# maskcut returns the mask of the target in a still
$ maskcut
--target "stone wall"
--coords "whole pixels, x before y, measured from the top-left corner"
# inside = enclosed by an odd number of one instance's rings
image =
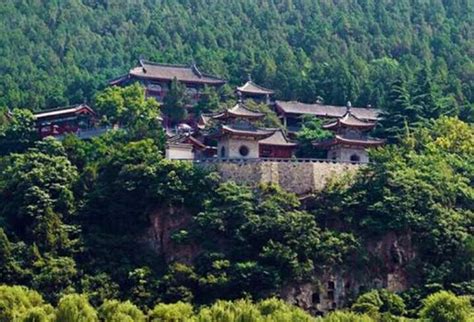
[[[243,184],[254,185],[261,183],[276,183],[286,190],[302,195],[315,191],[319,191],[323,189],[329,180],[335,177],[350,173],[355,173],[361,165],[357,164],[322,161],[283,160],[277,161],[253,160],[231,160],[233,161],[207,162],[200,163],[204,166],[211,167],[217,171],[225,181],[230,180]]]

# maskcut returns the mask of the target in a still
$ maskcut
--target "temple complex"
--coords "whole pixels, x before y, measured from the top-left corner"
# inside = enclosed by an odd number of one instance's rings
[[[140,60],[138,66],[130,70],[128,74],[119,77],[109,82],[110,85],[126,86],[137,81],[145,86],[147,96],[156,98],[158,101],[162,101],[169,89],[171,82],[175,79],[185,85],[189,96],[194,104],[199,100],[200,94],[205,85],[217,88],[225,84],[226,81],[218,77],[203,73],[194,64],[190,66],[180,65],[163,64]]]
[[[385,141],[369,137],[369,133],[374,127],[379,118],[380,111],[370,107],[335,106],[324,104],[321,99],[312,104],[295,101],[274,101],[275,91],[256,84],[249,75],[248,81],[241,86],[236,87],[235,93],[238,102],[234,107],[226,109],[222,112],[196,115],[189,113],[189,119],[181,121],[173,126],[165,120],[163,124],[168,135],[166,156],[171,159],[197,159],[201,158],[236,159],[288,159],[293,157],[297,144],[287,138],[294,138],[301,126],[304,116],[313,116],[323,120],[325,129],[334,132],[334,138],[321,142],[313,142],[314,148],[327,151],[327,158],[334,161],[355,162],[369,162],[367,148],[381,146]],[[218,88],[227,82],[223,79],[203,73],[195,66],[169,65],[140,60],[139,66],[131,69],[128,74],[111,81],[110,85],[124,86],[137,81],[145,86],[147,96],[162,101],[169,89],[170,83],[175,79],[186,86],[188,94],[193,104],[198,102],[202,89],[206,86]],[[251,110],[243,103],[247,100],[252,100],[260,104],[266,104],[275,112],[282,124],[282,129],[259,127],[265,117],[263,113]],[[185,134],[179,128],[185,126],[188,127]]]
[[[356,162],[360,162],[364,163],[369,162],[367,148],[376,147],[380,146],[384,144],[384,140],[369,137],[368,134],[377,124],[373,121],[368,121],[361,119],[354,114],[349,103],[345,114],[341,117],[323,126],[323,128],[331,131],[335,134],[334,138],[328,140],[313,142],[313,147],[320,149],[324,149],[328,151],[327,158],[335,161]]]

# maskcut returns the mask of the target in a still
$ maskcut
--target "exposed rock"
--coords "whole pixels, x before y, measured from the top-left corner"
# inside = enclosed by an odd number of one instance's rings
[[[150,217],[151,226],[148,230],[145,238],[150,245],[159,255],[163,256],[167,263],[178,261],[187,264],[191,264],[194,259],[201,251],[200,247],[195,244],[179,244],[172,240],[173,234],[188,227],[192,219],[192,215],[184,208],[177,209],[172,207],[168,207],[170,208],[158,209],[151,214]]]

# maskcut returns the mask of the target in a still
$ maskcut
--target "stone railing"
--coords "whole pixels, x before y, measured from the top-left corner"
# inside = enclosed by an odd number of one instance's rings
[[[345,164],[351,164],[360,165],[367,164],[367,162],[355,161],[344,161],[327,159],[307,158],[267,158],[261,157],[263,158],[212,158],[190,159],[179,159],[185,161],[191,161],[195,163],[210,163],[214,164],[219,163],[260,163],[265,162],[288,163],[322,163]]]

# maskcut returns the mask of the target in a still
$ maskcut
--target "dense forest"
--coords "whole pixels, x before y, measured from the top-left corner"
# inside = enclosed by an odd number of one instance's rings
[[[389,103],[390,85],[398,79],[414,100],[419,94],[418,85],[431,86],[440,112],[472,118],[472,103],[474,99],[473,31],[474,19],[474,3],[469,0],[361,0],[339,1],[287,0],[246,0],[230,1],[208,0],[86,0],[46,1],[14,0],[2,4],[0,11],[0,106],[29,108],[34,110],[90,100],[95,92],[105,86],[108,80],[124,74],[142,58],[168,63],[198,64],[202,70],[227,78],[233,85],[242,82],[250,72],[256,82],[276,90],[279,98],[314,102],[319,96],[329,103],[343,105],[348,101],[361,106],[370,105],[382,108]]]
[[[279,0],[140,0],[136,1],[78,0],[59,1],[15,0],[0,5],[0,285],[0,321],[347,321],[406,321],[410,319],[460,322],[472,320],[474,253],[473,223],[474,199],[474,36],[474,2],[467,0],[353,0],[349,1]],[[177,103],[170,97],[163,106],[145,96],[140,86],[106,88],[108,79],[126,73],[141,57],[165,63],[197,63],[201,69],[227,78],[232,86],[245,80],[249,72],[257,83],[275,89],[279,98],[314,102],[318,97],[329,103],[379,106],[383,111],[378,133],[391,143],[370,152],[372,162],[356,173],[330,182],[324,190],[301,199],[275,185],[245,186],[220,180],[216,173],[192,164],[164,159],[165,135],[157,116]],[[306,282],[316,285],[324,272],[346,272],[362,278],[384,274],[382,259],[369,252],[367,246],[390,234],[409,237],[415,255],[406,264],[407,290],[397,293],[370,287],[348,295],[345,308],[317,318],[278,299],[284,286]],[[32,111],[88,100],[105,121],[123,126],[86,142],[71,134],[60,141],[52,138],[39,139]],[[307,120],[297,135],[306,150],[322,134],[320,121]],[[161,225],[181,223],[151,243],[150,228],[158,219]],[[198,110],[218,109],[222,103],[214,92],[197,103]],[[278,122],[266,106],[266,123]],[[400,253],[393,253],[394,261],[405,261]]]

